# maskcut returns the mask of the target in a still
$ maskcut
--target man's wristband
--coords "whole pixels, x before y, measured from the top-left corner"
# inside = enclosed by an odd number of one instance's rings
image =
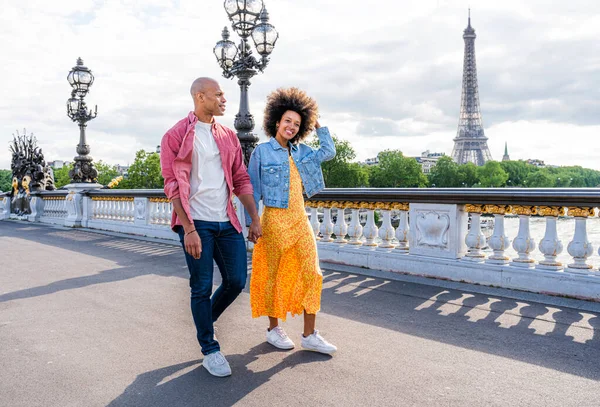
[[[196,232],[196,229],[193,230],[186,233],[185,234],[184,236],[186,236],[194,232]]]

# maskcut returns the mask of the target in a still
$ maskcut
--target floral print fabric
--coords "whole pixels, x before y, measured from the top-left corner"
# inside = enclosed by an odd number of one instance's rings
[[[308,314],[315,314],[319,311],[322,285],[322,274],[319,266],[315,238],[304,208],[301,177],[293,160],[290,156],[290,184],[288,208],[265,207],[261,220],[263,235],[254,247],[250,288],[252,317],[267,316],[274,317],[285,321],[288,313],[299,316],[305,309]]]

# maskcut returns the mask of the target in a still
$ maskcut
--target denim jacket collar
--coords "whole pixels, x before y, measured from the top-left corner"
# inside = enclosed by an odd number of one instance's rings
[[[274,136],[269,139],[269,142],[273,148],[273,149],[277,150],[278,149],[284,150],[284,149],[279,143]],[[298,146],[297,144],[293,144],[290,142],[288,142],[289,147],[290,145],[291,150],[295,152],[298,150]]]

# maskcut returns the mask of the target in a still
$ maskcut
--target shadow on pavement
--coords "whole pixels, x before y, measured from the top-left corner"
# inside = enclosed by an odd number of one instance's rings
[[[418,284],[324,270],[322,312],[333,316],[376,326],[419,337],[517,360],[591,379],[600,380],[600,319],[595,313],[537,303]],[[0,229],[0,236],[13,236],[114,261],[121,267],[95,274],[68,279],[0,295],[0,303],[43,295],[104,283],[124,280],[149,274],[187,279],[188,275],[181,247],[104,235],[86,231],[57,229],[45,226],[32,228],[28,225],[9,222]],[[198,362],[176,365],[141,375],[112,405],[145,405],[136,401],[136,396],[143,400],[168,399],[163,392],[178,394],[184,404],[202,398],[202,393],[210,390],[221,394],[224,405],[230,405],[248,392],[266,382],[276,372],[299,364],[319,361],[318,355],[306,356],[301,352],[289,356],[274,368],[264,372],[242,371],[234,377],[226,379],[214,379],[199,367],[165,383],[158,385],[164,378]],[[243,369],[264,350],[259,345],[246,355],[228,355],[231,364]],[[124,400],[133,400],[136,404],[127,404]],[[232,394],[231,388],[242,389]],[[220,280],[216,272],[215,283]],[[232,388],[231,383],[239,380]]]
[[[267,382],[275,375],[285,369],[291,369],[300,364],[325,362],[332,357],[311,352],[295,352],[282,359],[280,363],[265,371],[254,372],[247,367],[252,363],[257,360],[260,355],[272,352],[279,352],[270,345],[263,343],[251,349],[248,353],[243,355],[238,354],[226,355],[234,373],[231,377],[221,378],[211,376],[201,365],[201,360],[195,360],[174,365],[148,372],[139,375],[133,383],[127,387],[123,393],[110,403],[107,407],[136,406],[177,406],[185,407],[190,406],[209,405],[215,407],[230,406],[241,400],[247,395]]]

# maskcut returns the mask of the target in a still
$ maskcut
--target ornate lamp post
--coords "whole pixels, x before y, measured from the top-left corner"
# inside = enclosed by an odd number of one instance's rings
[[[87,122],[93,119],[97,116],[97,105],[93,112],[87,108],[84,99],[94,81],[94,77],[91,71],[83,65],[83,60],[78,58],[76,66],[72,68],[68,75],[67,79],[73,89],[71,95],[67,102],[67,114],[73,122],[78,122],[80,130],[80,139],[76,151],[79,155],[74,158],[75,163],[69,175],[73,183],[92,183],[96,182],[98,173],[93,164],[93,158],[89,156],[90,148],[86,141],[85,129]]]
[[[230,35],[226,26],[222,31],[222,40],[218,41],[213,50],[225,78],[239,77],[238,84],[241,90],[240,105],[239,111],[235,118],[234,125],[237,131],[247,164],[258,139],[252,132],[254,128],[254,118],[249,111],[248,94],[248,88],[250,84],[250,79],[259,72],[263,72],[269,61],[269,56],[273,50],[279,34],[269,22],[269,17],[262,0],[225,0],[224,6],[232,25],[233,30],[242,38],[238,47],[229,39]],[[252,37],[256,50],[261,57],[260,61],[253,56],[248,37]]]

